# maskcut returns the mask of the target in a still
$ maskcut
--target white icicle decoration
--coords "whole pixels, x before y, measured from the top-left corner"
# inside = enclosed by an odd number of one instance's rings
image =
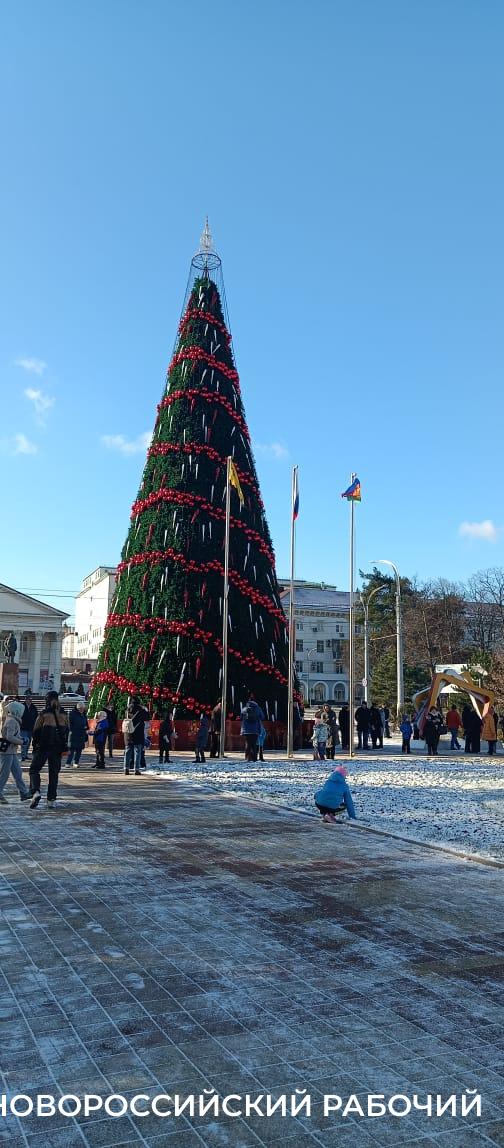
[[[249,607],[250,619],[252,622],[252,606],[250,602],[249,601]]]
[[[228,616],[229,627],[232,632],[232,621],[230,613]]]
[[[219,613],[222,614],[222,599],[223,598],[219,597]]]
[[[154,608],[155,596],[153,593],[151,603],[151,615],[154,616]]]
[[[196,463],[195,471],[195,475],[196,479],[198,478],[199,462]]]
[[[201,383],[203,383],[205,376],[207,372],[207,368],[205,368],[202,374],[201,379]]]
[[[186,440],[186,429],[184,426],[183,435],[183,442],[185,446]]]
[[[167,618],[167,606],[165,606],[164,611],[164,615],[165,621]]]
[[[258,624],[256,620],[255,624],[256,638],[258,638]]]
[[[166,546],[167,533],[167,529],[165,529],[164,533],[163,546]]]
[[[254,574],[254,580],[257,581],[256,567],[254,564],[253,568]]]
[[[234,685],[231,686],[231,690],[233,706],[234,708]]]
[[[176,647],[176,652],[178,658],[179,651],[180,635],[177,636]]]
[[[214,488],[215,490],[214,484],[212,484],[211,489],[211,499],[212,503],[214,499]]]
[[[209,532],[210,540],[212,537],[212,520],[210,519],[208,524],[209,528]]]
[[[127,660],[128,656],[128,653],[130,645],[130,643],[128,640],[126,647],[125,653],[125,657]]]
[[[236,425],[233,425],[231,432],[230,438],[231,437],[233,437],[235,433],[236,427]]]
[[[205,523],[202,523],[202,537],[203,543],[205,540]]]
[[[162,652],[160,657],[158,661],[158,668],[159,668],[165,655],[166,651],[166,649],[165,648]]]

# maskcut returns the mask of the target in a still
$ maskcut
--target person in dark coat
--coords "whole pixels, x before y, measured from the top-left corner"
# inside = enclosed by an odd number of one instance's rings
[[[105,711],[107,715],[108,728],[107,733],[107,742],[109,759],[113,759],[114,737],[117,730],[117,715],[115,709],[112,707],[105,707]]]
[[[135,775],[140,775],[141,771],[142,757],[145,753],[145,724],[149,717],[148,713],[141,704],[140,699],[136,696],[131,699],[127,709],[127,715],[123,722],[122,729],[125,744],[124,765],[124,773],[129,774],[133,765]]]
[[[241,710],[241,733],[245,740],[245,752],[246,760],[257,762],[258,740],[261,724],[264,719],[264,715],[262,710],[256,701],[253,693],[250,693],[246,703]]]
[[[466,703],[462,709],[461,722],[463,728],[465,741],[464,751],[467,753],[471,753],[471,716],[473,712],[472,706]]]
[[[341,705],[338,717],[341,737],[341,747],[343,751],[348,751],[350,746],[350,713],[348,704],[346,702]]]
[[[159,764],[170,763],[170,750],[172,746],[173,729],[174,729],[172,717],[170,711],[166,711],[165,715],[159,726]]]
[[[369,725],[371,736],[373,750],[377,747],[383,748],[383,727],[381,709],[373,702],[369,711]]]
[[[438,754],[438,745],[443,723],[442,714],[433,706],[427,716],[424,728],[424,736],[426,743],[427,752],[430,757]]]
[[[69,752],[66,761],[67,766],[78,766],[82,752],[87,742],[88,734],[88,723],[85,711],[85,705],[83,701],[79,701],[70,711],[68,720],[70,731]]]
[[[384,703],[382,707],[383,717],[384,735],[387,739],[391,737],[390,728],[390,708],[388,703]]]
[[[27,760],[31,740],[33,733],[33,729],[38,715],[38,711],[32,700],[31,694],[25,694],[24,709],[21,724],[20,735],[22,740],[21,761]]]
[[[480,753],[481,747],[481,738],[482,720],[478,713],[473,709],[470,714],[468,731],[469,735],[470,748],[469,752],[476,754]]]
[[[366,701],[363,701],[355,711],[355,720],[357,729],[358,741],[358,749],[368,749],[368,742],[370,727],[370,713]]]
[[[219,701],[212,710],[210,728],[210,758],[217,758],[219,754],[220,748],[221,718],[221,701]]]
[[[339,732],[336,714],[329,703],[325,711],[325,720],[329,730],[329,737],[327,745],[327,757],[334,760],[335,754],[335,748],[339,742]]]
[[[67,750],[68,724],[66,716],[59,706],[59,697],[57,691],[51,689],[46,696],[46,704],[43,711],[37,718],[33,732],[33,753],[30,768],[30,791],[32,798],[30,809],[36,809],[41,799],[41,782],[40,771],[47,762],[49,778],[47,794],[47,806],[52,809],[56,803],[58,779],[62,754]]]
[[[196,738],[195,755],[194,763],[205,763],[205,754],[204,752],[207,746],[210,726],[210,719],[206,714],[202,713],[200,716],[198,729]]]

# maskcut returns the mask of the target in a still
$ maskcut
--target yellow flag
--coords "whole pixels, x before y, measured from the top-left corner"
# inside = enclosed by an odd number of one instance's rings
[[[244,504],[244,497],[235,465],[232,459],[230,459],[229,477],[230,483],[236,490],[239,498],[242,505]]]

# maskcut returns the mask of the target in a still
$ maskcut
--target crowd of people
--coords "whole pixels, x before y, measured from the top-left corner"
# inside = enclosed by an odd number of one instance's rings
[[[47,692],[44,708],[39,712],[28,689],[22,698],[0,698],[0,804],[8,803],[3,791],[11,775],[22,802],[30,800],[30,808],[35,810],[41,799],[41,770],[48,765],[47,807],[52,809],[56,802],[60,769],[78,768],[82,754],[91,736],[95,752],[95,762],[91,768],[103,771],[106,767],[106,757],[113,759],[119,718],[111,705],[97,712],[92,731],[88,722],[85,699],[79,698],[67,714],[55,689]],[[500,716],[491,704],[482,718],[472,705],[464,704],[460,714],[454,702],[444,715],[438,705],[429,708],[420,734],[417,715],[403,714],[399,727],[403,754],[411,753],[411,740],[424,740],[428,756],[437,756],[441,734],[450,734],[450,749],[475,755],[480,753],[482,740],[487,742],[489,756],[496,754],[500,731],[504,740],[504,714]],[[334,758],[337,748],[349,752],[352,721],[349,705],[343,702],[337,715],[330,703],[315,712],[312,737],[313,759],[321,761]],[[121,727],[124,742],[123,772],[139,776],[146,768],[146,749],[150,748],[150,714],[138,697],[131,697]],[[353,714],[358,750],[383,749],[384,738],[390,738],[390,706],[362,701]],[[245,758],[247,762],[264,761],[263,751],[267,735],[264,712],[251,692],[240,711]],[[211,759],[220,756],[221,704],[219,700],[209,715],[202,712],[197,723],[194,743],[195,763],[205,763],[205,754],[209,746]],[[169,709],[160,715],[158,765],[171,762],[170,754],[177,736],[174,711]],[[347,791],[342,788],[340,767],[332,773],[331,793],[341,789],[340,797],[351,817]],[[29,768],[29,787],[23,777],[22,764],[28,760],[31,745],[33,750]],[[458,739],[462,730],[464,747]],[[323,816],[330,817],[329,805]]]

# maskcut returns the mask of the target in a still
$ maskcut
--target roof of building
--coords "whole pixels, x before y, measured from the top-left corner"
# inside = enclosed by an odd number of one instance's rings
[[[319,609],[340,610],[349,610],[349,592],[323,587],[319,584],[294,584],[294,607],[307,609],[311,607]],[[290,586],[280,592],[282,605],[284,609],[290,605]]]
[[[34,617],[40,615],[51,615],[65,620],[69,615],[65,612],[58,609],[27,594],[4,584],[0,584],[0,612],[6,614],[13,612],[20,614],[25,614],[29,617]]]

